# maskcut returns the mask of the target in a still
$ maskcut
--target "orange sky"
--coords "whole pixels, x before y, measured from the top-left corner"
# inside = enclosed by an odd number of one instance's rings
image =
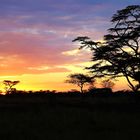
[[[91,57],[91,52],[87,50],[78,50],[79,45],[71,42],[78,36],[88,36],[95,40],[102,40],[103,35],[106,33],[111,24],[110,21],[111,16],[119,9],[123,8],[129,4],[135,4],[129,0],[126,2],[119,0],[120,2],[109,1],[101,0],[97,1],[89,0],[84,1],[67,0],[68,1],[60,0],[59,2],[47,0],[36,0],[34,3],[34,0],[26,0],[22,1],[16,0],[13,1],[9,0],[2,0],[0,6],[0,74],[0,81],[7,80],[19,80],[20,84],[17,85],[17,89],[28,90],[53,90],[64,91],[76,88],[76,86],[71,85],[64,83],[64,82],[69,74],[78,72],[79,73],[85,73],[84,67],[89,66],[89,62]],[[127,89],[127,83],[122,79],[118,82],[116,82],[115,90]],[[135,0],[136,4],[140,1]],[[97,82],[97,86],[99,87],[99,82]]]

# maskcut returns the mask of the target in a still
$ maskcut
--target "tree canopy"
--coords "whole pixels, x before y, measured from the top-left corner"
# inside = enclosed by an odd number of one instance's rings
[[[122,76],[126,78],[129,86],[133,91],[136,91],[140,89],[140,5],[132,5],[120,10],[119,10],[113,15],[111,20],[113,27],[112,27],[108,29],[108,34],[104,36],[104,43],[92,41],[89,37],[78,37],[72,41],[79,41],[81,44],[80,49],[87,47],[91,49],[93,53],[93,58],[92,56],[93,65],[88,69],[90,69],[92,73],[96,73],[98,77],[106,76],[110,76],[112,78],[120,77]],[[135,81],[136,83],[132,82]]]
[[[115,83],[109,79],[104,79],[106,80],[101,81],[101,86],[104,88],[111,88],[112,89],[115,85]]]
[[[69,83],[74,84],[80,87],[81,94],[82,92],[83,94],[83,89],[84,85],[88,84],[92,84],[92,86],[95,81],[94,77],[91,77],[87,75],[79,73],[74,73],[76,74],[71,74],[68,76],[68,80],[66,80],[66,83]]]
[[[8,80],[4,80],[3,83],[5,86],[6,94],[10,94],[12,92],[13,88],[13,86],[17,85],[20,81],[14,81]]]

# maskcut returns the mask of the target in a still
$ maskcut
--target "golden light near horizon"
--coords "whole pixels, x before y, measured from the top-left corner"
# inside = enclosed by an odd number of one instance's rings
[[[30,90],[35,91],[44,90],[48,90],[65,91],[69,91],[72,89],[80,90],[79,89],[79,87],[65,83],[65,79],[66,80],[68,75],[72,73],[87,73],[87,71],[82,69],[84,68],[82,67],[89,66],[90,63],[91,65],[91,62],[86,62],[79,64],[75,66],[71,65],[67,65],[62,67],[67,67],[70,71],[71,72],[61,73],[56,73],[38,74],[30,74],[18,76],[2,76],[1,75],[0,80],[2,84],[2,81],[6,79],[14,81],[14,80],[18,80],[21,82],[17,85],[16,86],[17,90],[24,90],[28,91]],[[127,86],[126,80],[125,78],[121,78],[117,80],[119,81],[114,81],[115,83],[114,91],[119,90],[128,89]],[[97,79],[96,82],[95,86],[99,88],[102,86],[100,84],[103,79]],[[4,85],[3,87],[1,86],[3,90],[1,91],[4,91]],[[120,83],[121,80],[121,85]]]
[[[62,55],[67,56],[73,56],[75,61],[81,57],[82,57],[85,55],[89,55],[85,57],[84,58],[84,61],[78,62],[71,64],[67,63],[63,65],[59,65],[52,68],[53,67],[45,66],[31,67],[27,67],[28,70],[35,71],[35,73],[33,74],[22,74],[11,76],[1,76],[0,78],[1,84],[3,80],[18,80],[21,82],[15,87],[19,90],[27,90],[27,91],[31,90],[35,91],[44,90],[48,90],[67,91],[74,89],[79,90],[79,87],[78,87],[74,85],[66,84],[65,81],[66,80],[68,75],[72,73],[86,73],[90,72],[84,68],[87,67],[91,66],[93,62],[90,61],[91,57],[91,51],[87,50],[79,50],[78,48],[70,51],[66,51],[62,52]],[[128,89],[126,82],[127,81],[123,78],[119,79],[117,80],[119,81],[115,81],[115,85],[114,90]],[[99,79],[97,80],[96,81],[96,87],[101,87],[101,85],[100,84],[103,79]],[[50,71],[46,73],[43,72],[45,71],[47,71],[50,70]],[[62,71],[59,72],[59,70],[63,70],[64,68],[64,72]],[[120,82],[121,80],[121,84],[120,86]]]
[[[72,40],[79,36],[87,36],[94,40],[103,42],[103,35],[106,34],[107,30],[110,26],[110,19],[113,14],[119,9],[121,9],[128,5],[139,3],[139,1],[137,0],[135,2],[129,1],[113,2],[115,1],[95,1],[91,0],[81,1],[67,0],[69,1],[62,0],[58,1],[42,0],[36,0],[36,2],[33,0],[28,1],[28,0],[21,1],[17,0],[12,1],[10,0],[1,1],[0,8],[0,71],[1,90],[3,90],[2,80],[18,80],[21,82],[15,87],[19,90],[51,90],[66,91],[72,89],[79,89],[76,86],[67,84],[64,82],[69,74],[74,73],[87,73],[89,72],[83,68],[91,66],[92,64],[90,61],[92,56],[92,52],[88,49],[78,50],[80,44],[71,42]],[[127,83],[125,79],[121,79],[117,81],[114,90],[126,89],[128,88]],[[96,86],[100,88],[100,81],[102,80],[97,80]]]

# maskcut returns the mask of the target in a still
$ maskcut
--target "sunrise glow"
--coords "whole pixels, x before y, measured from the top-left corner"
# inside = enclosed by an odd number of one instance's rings
[[[103,40],[103,36],[111,25],[110,20],[111,16],[119,9],[121,9],[128,5],[135,4],[139,4],[139,0],[121,0],[117,1],[109,0],[108,1],[102,0],[94,1],[96,0],[62,0],[58,1],[50,0],[22,0],[24,1],[16,0],[12,1],[8,0],[1,0],[0,3],[0,71],[0,81],[7,80],[19,80],[20,84],[17,85],[17,89],[22,90],[50,90],[65,91],[73,89],[77,89],[76,86],[64,83],[64,82],[69,74],[79,72],[84,73],[88,72],[83,68],[90,65],[91,52],[87,50],[78,50],[79,45],[71,41],[78,36],[88,36],[94,40]],[[116,83],[115,90],[128,89],[127,83],[124,79],[119,79]],[[98,81],[96,85],[97,87],[100,86]]]

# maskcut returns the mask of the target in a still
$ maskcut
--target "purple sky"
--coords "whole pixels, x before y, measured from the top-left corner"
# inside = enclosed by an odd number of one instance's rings
[[[74,70],[78,67],[82,69],[83,68],[83,64],[90,60],[90,53],[86,51],[81,51],[81,52],[77,50],[78,47],[73,43],[71,41],[78,36],[88,36],[95,40],[101,40],[106,31],[111,25],[110,20],[112,15],[118,10],[124,8],[129,5],[140,5],[140,0],[74,0],[0,0],[0,76],[21,76],[25,75],[34,74],[60,73],[64,73],[75,72]]]

